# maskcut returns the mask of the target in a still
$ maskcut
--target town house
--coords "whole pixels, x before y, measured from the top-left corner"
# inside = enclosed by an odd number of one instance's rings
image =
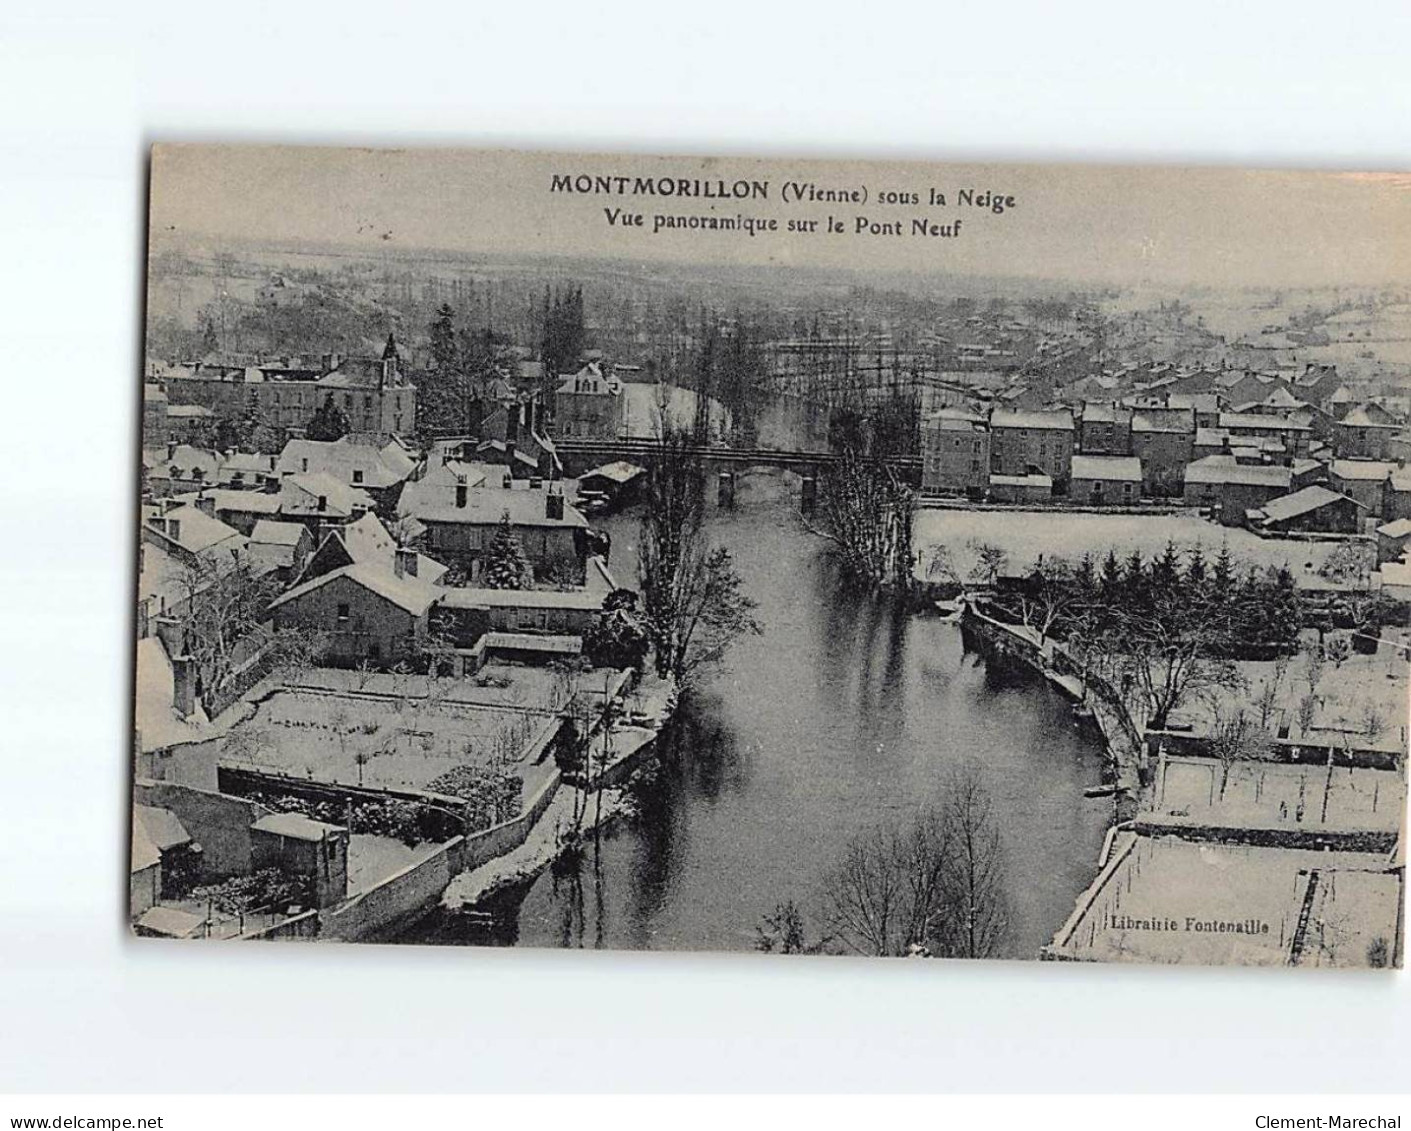
[[[473,486],[466,474],[451,483],[443,472],[408,485],[403,494],[400,512],[421,526],[420,541],[434,558],[460,566],[471,583],[477,583],[483,575],[485,554],[504,516],[518,539],[538,579],[555,579],[581,585],[588,553],[588,522],[578,510],[567,504],[559,490],[542,487]]]
[[[1143,469],[1141,461],[1133,456],[1101,455],[1075,455],[1072,460],[1069,494],[1073,501],[1091,505],[1133,504],[1138,502],[1142,493]]]
[[[554,415],[554,430],[561,439],[616,440],[622,428],[624,412],[623,386],[619,378],[605,376],[597,362],[589,362],[574,374],[561,375],[555,396]]]
[[[1149,496],[1180,496],[1183,490],[1184,470],[1193,458],[1196,427],[1194,410],[1174,408],[1149,408],[1134,413],[1131,419],[1131,455],[1139,459],[1143,477],[1143,489]]]
[[[365,661],[378,666],[417,661],[425,651],[429,631],[428,612],[440,591],[428,582],[410,574],[373,563],[356,563],[337,568],[302,582],[270,603],[270,612],[276,630],[300,630],[317,635],[324,646],[324,663],[352,667]]]
[[[993,474],[1009,477],[1024,476],[1036,473],[1048,476],[1058,491],[1065,489],[1069,478],[1074,446],[1074,423],[1069,411],[1010,411],[995,409],[990,416],[991,470]]]
[[[314,473],[327,475],[344,486],[365,492],[386,513],[393,513],[403,485],[414,472],[417,462],[403,445],[393,440],[381,445],[349,435],[335,441],[316,441],[298,438],[289,440],[277,459],[277,471],[281,476]]]
[[[1245,525],[1247,512],[1289,492],[1292,479],[1292,469],[1278,465],[1252,465],[1239,463],[1230,455],[1212,455],[1193,462],[1187,466],[1184,481],[1184,501],[1187,506],[1208,508],[1223,526]]]
[[[926,418],[922,425],[922,491],[928,494],[967,492],[983,492],[988,483],[990,471],[990,435],[983,418],[959,409],[943,409]]]

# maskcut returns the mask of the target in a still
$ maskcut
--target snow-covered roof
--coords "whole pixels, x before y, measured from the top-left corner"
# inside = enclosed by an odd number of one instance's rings
[[[270,609],[278,608],[341,579],[347,579],[415,616],[422,616],[436,600],[441,591],[421,577],[401,576],[379,565],[355,563],[331,571],[294,587],[271,603]]]
[[[1016,428],[1072,431],[1073,426],[1072,415],[1066,411],[1022,411],[996,410],[991,414],[990,423],[991,429],[1002,428]]]
[[[1312,485],[1290,494],[1273,499],[1262,505],[1261,510],[1266,519],[1274,521],[1285,521],[1312,512],[1339,501],[1353,502],[1355,506],[1362,507],[1363,505],[1323,486]]]
[[[1391,462],[1367,460],[1334,460],[1329,467],[1331,475],[1347,481],[1380,481],[1389,478],[1398,469],[1398,465]]]
[[[251,534],[252,543],[287,546],[296,546],[307,529],[303,524],[269,519],[261,519],[256,521]]]
[[[584,473],[579,479],[599,477],[608,479],[620,485],[624,484],[645,473],[645,469],[627,461],[620,460],[602,465]]]
[[[415,493],[409,501],[405,496],[401,505],[404,512],[423,522],[457,523],[475,525],[497,524],[506,512],[512,526],[531,527],[563,527],[588,528],[587,519],[570,504],[564,502],[562,519],[548,515],[547,492],[542,490],[494,487],[471,487],[466,490],[465,506],[457,506],[455,487],[451,486]]]
[[[1186,466],[1185,483],[1223,484],[1288,488],[1293,474],[1289,468],[1276,465],[1254,465],[1237,463],[1232,455],[1213,455],[1195,461]]]

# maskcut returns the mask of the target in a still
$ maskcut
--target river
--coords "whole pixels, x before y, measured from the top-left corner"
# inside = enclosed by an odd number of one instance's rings
[[[1066,702],[1032,672],[993,665],[963,650],[959,629],[937,617],[909,615],[846,591],[823,542],[801,528],[777,476],[759,473],[741,482],[735,511],[711,514],[709,535],[731,550],[764,626],[763,636],[739,641],[671,726],[656,783],[645,791],[638,819],[616,823],[573,876],[544,872],[515,907],[500,908],[494,922],[437,914],[417,927],[405,941],[630,948],[750,950],[762,917],[787,898],[816,909],[820,876],[852,835],[877,823],[898,820],[938,791],[951,767],[970,761],[980,767],[1004,841],[1010,924],[1004,956],[1036,958],[1092,879],[1112,803],[1082,797],[1101,777],[1103,754],[1096,736],[1075,724]],[[636,519],[622,514],[603,523],[613,536],[612,568],[623,583],[635,577]]]

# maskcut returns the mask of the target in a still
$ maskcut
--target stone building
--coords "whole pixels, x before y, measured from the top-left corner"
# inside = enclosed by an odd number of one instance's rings
[[[340,357],[335,354],[325,355],[317,367],[278,363],[249,366],[198,363],[161,369],[160,381],[170,406],[197,405],[209,410],[216,419],[238,420],[253,416],[269,428],[300,436],[328,399],[346,414],[352,434],[385,440],[393,435],[412,433],[416,420],[416,389],[402,368],[395,339],[390,335],[380,357]]]
[[[617,438],[622,429],[624,413],[623,384],[618,378],[605,376],[597,362],[590,362],[574,374],[561,375],[555,396],[554,413],[554,432],[561,439],[613,440]]]
[[[1053,480],[1056,490],[1065,490],[1069,478],[1074,447],[1075,434],[1073,418],[1068,411],[1011,411],[995,409],[990,416],[991,454],[991,474],[1008,477],[1042,474]]]
[[[922,491],[927,494],[971,493],[983,491],[988,484],[990,469],[990,435],[983,418],[960,409],[942,409],[923,420],[921,433],[922,453]]]

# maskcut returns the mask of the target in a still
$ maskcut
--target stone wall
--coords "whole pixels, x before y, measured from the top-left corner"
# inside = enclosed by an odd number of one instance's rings
[[[169,809],[176,815],[195,841],[201,845],[204,871],[208,876],[225,876],[249,873],[252,857],[251,824],[272,812],[265,807],[247,799],[174,783],[138,779],[134,786],[134,801],[138,804]]]
[[[408,926],[433,908],[452,878],[464,868],[466,843],[463,837],[456,837],[442,845],[430,856],[402,870],[338,907],[320,912],[320,937],[327,940],[356,941],[387,937]]]

